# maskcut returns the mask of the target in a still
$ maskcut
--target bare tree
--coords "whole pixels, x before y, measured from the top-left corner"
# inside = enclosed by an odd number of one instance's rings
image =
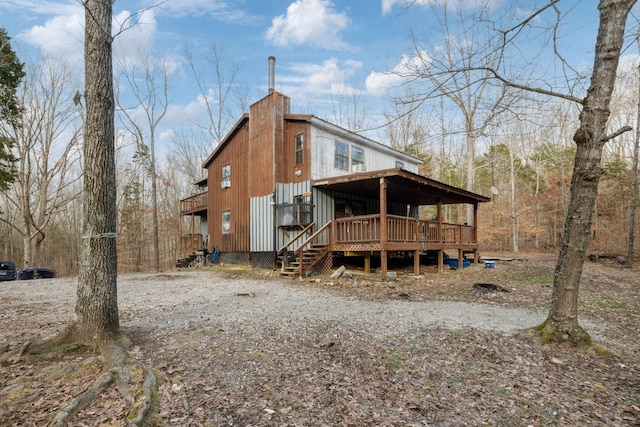
[[[591,80],[586,96],[582,99],[552,89],[530,86],[510,81],[494,69],[490,70],[495,77],[509,86],[540,94],[558,97],[576,102],[582,107],[579,117],[580,125],[572,137],[577,147],[571,185],[571,196],[564,229],[562,244],[555,272],[551,307],[547,320],[538,328],[545,340],[578,344],[590,342],[590,336],[578,323],[578,298],[580,281],[590,235],[598,184],[602,173],[601,162],[605,143],[632,128],[626,126],[610,134],[607,133],[607,123],[610,113],[610,103],[617,75],[617,69],[623,44],[627,18],[636,0],[602,0],[598,7],[600,17]],[[505,37],[518,32],[546,9],[553,8],[557,1],[551,1],[548,5],[540,9],[519,24],[504,32]]]
[[[88,405],[109,385],[115,382],[124,399],[134,406],[126,422],[139,426],[149,410],[152,389],[155,383],[153,372],[146,370],[144,390],[130,390],[130,360],[124,347],[120,329],[117,299],[116,202],[115,145],[114,125],[115,109],[112,63],[112,0],[84,0],[83,4],[85,13],[85,111],[83,156],[84,161],[83,247],[78,278],[77,294],[74,318],[63,332],[52,338],[33,344],[27,342],[21,348],[0,355],[0,364],[26,352],[35,353],[49,350],[63,344],[78,343],[98,348],[106,358],[108,369],[85,391],[61,406],[50,423],[55,426],[65,426],[81,410]],[[138,391],[142,392],[139,399]]]
[[[167,62],[148,57],[143,59],[141,74],[137,73],[137,68],[128,64],[121,64],[122,76],[127,83],[136,104],[133,108],[127,108],[123,106],[124,101],[118,96],[119,111],[124,115],[123,124],[129,129],[136,141],[136,156],[139,162],[145,166],[151,182],[154,271],[160,271],[160,258],[158,224],[158,206],[156,160],[155,154],[157,130],[158,126],[166,114],[169,103],[168,95],[170,70]]]
[[[335,82],[331,84],[333,89],[330,94],[330,110],[332,117],[332,122],[352,132],[362,134],[371,126],[371,117],[368,111],[368,107],[362,91],[346,83]]]
[[[84,229],[82,238],[84,243],[78,280],[77,300],[75,309],[76,319],[68,328],[69,334],[81,342],[106,346],[119,334],[119,320],[117,300],[116,201],[114,126],[114,99],[112,65],[112,37],[111,32],[112,0],[88,0],[84,3],[85,9],[85,85],[84,98],[86,102],[84,157]]]
[[[199,181],[204,177],[206,172],[202,166],[204,160],[211,152],[212,147],[210,142],[205,133],[197,131],[180,131],[175,134],[172,140],[172,150],[168,153],[167,158],[168,163],[172,165],[176,173],[190,186]],[[191,188],[188,189],[184,188],[185,191],[191,191]]]
[[[492,41],[494,37],[493,29],[477,24],[484,21],[488,5],[482,5],[465,16],[462,8],[457,8],[453,14],[444,2],[432,7],[433,14],[437,17],[440,36],[439,44],[426,50],[416,30],[411,33],[414,59],[403,70],[395,70],[404,78],[413,80],[413,84],[422,87],[422,92],[409,98],[401,98],[403,102],[408,102],[416,108],[428,100],[436,98],[444,98],[451,102],[462,116],[462,125],[466,148],[466,179],[465,188],[470,191],[474,191],[474,178],[476,143],[496,121],[512,102],[505,84],[492,84],[490,72],[485,69],[499,67],[502,58],[500,50],[494,49]],[[470,205],[466,211],[466,220],[470,225],[473,221],[473,210]]]
[[[14,227],[23,238],[23,266],[27,267],[40,264],[42,243],[46,239],[48,226],[78,194],[73,188],[75,183],[81,179],[79,167],[81,144],[80,112],[71,99],[76,88],[69,68],[60,60],[41,60],[39,65],[32,65],[27,68],[27,76],[20,90],[20,101],[23,107],[22,120],[18,123],[0,122],[0,132],[10,135],[14,142],[14,154],[19,159],[16,165],[16,179],[9,191],[10,195],[6,199],[19,213],[20,219],[17,223],[3,215],[0,220]]]
[[[637,196],[638,172],[638,163],[640,139],[640,88],[639,86],[636,113],[636,129],[634,142],[633,146],[632,165],[631,173],[632,177],[631,188],[628,236],[627,257],[625,266],[629,268],[633,266],[635,235],[635,216]],[[640,64],[637,69],[640,77]],[[640,48],[640,38],[638,41]],[[638,80],[640,83],[640,78]]]
[[[560,252],[555,272],[551,310],[546,321],[540,327],[542,333],[545,338],[552,341],[569,341],[575,343],[590,342],[590,337],[578,323],[578,296],[580,280],[588,244],[599,179],[601,175],[601,157],[605,143],[630,128],[624,128],[612,134],[607,134],[607,121],[610,113],[609,104],[615,83],[617,68],[623,43],[627,17],[636,0],[602,0],[599,5],[600,17],[591,82],[586,96],[582,101],[582,110],[580,114],[580,125],[573,138],[577,146],[571,189],[571,198]]]
[[[583,99],[557,89],[549,83],[545,86],[537,86],[509,78],[502,73],[505,68],[500,62],[486,61],[461,62],[443,68],[440,74],[447,81],[454,79],[456,75],[472,75],[477,77],[461,81],[461,86],[452,88],[457,92],[468,87],[476,87],[472,97],[488,82],[495,80],[506,87],[572,101],[580,105],[579,127],[572,137],[577,147],[571,185],[571,195],[564,230],[562,244],[555,272],[551,309],[546,320],[539,328],[541,334],[547,341],[569,342],[577,344],[590,342],[590,337],[579,324],[577,315],[579,286],[590,235],[599,179],[602,173],[601,163],[603,150],[606,142],[631,129],[628,125],[608,135],[607,124],[610,113],[611,96],[615,85],[617,68],[624,39],[627,18],[636,0],[601,0],[598,6],[599,14],[599,24],[595,50],[595,57],[588,89]],[[515,45],[519,36],[548,10],[555,14],[556,22],[547,33],[552,37],[553,52],[561,63],[563,72],[575,72],[558,52],[556,38],[562,15],[556,8],[557,0],[550,0],[547,4],[531,13],[527,18],[497,33],[501,42],[496,44],[493,37],[488,53],[485,46],[476,47],[472,52],[482,52],[479,58],[493,58],[493,52],[499,52],[497,58],[504,59],[506,50]],[[433,69],[433,58],[417,51],[421,66],[414,71]],[[413,72],[410,76],[429,79],[429,73]],[[575,89],[577,80],[566,79],[569,90]],[[500,104],[496,104],[490,117],[500,110]],[[436,91],[446,86],[434,84]],[[490,22],[489,28],[496,28],[496,22]],[[462,45],[470,48],[474,44],[469,42]],[[483,18],[475,22],[488,22]]]
[[[402,102],[394,103],[395,110],[385,114],[388,125],[384,129],[387,137],[392,147],[423,160],[421,167],[421,173],[426,175],[431,173],[431,168],[430,161],[432,153],[428,144],[429,134],[429,130],[432,129],[431,122],[433,119],[428,115],[423,113],[423,110],[411,108],[410,103]],[[407,94],[404,99],[411,98],[411,94]]]
[[[201,95],[207,113],[206,122],[202,127],[212,139],[213,146],[217,145],[222,139],[239,114],[234,114],[235,110],[229,97],[236,92],[238,104],[242,106],[242,93],[236,90],[236,81],[240,67],[234,60],[229,67],[225,68],[226,59],[223,48],[215,43],[212,43],[207,57],[208,63],[211,69],[199,70],[189,48],[186,52],[186,58]],[[207,76],[213,76],[213,81],[208,80]]]

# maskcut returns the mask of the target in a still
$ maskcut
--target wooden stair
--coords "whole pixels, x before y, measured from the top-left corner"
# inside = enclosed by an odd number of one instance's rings
[[[290,262],[285,267],[283,262],[283,267],[281,270],[280,275],[284,277],[297,277],[302,275],[308,271],[328,253],[328,245],[320,244],[311,244],[309,247],[301,252],[301,256]],[[301,275],[301,268],[303,273]]]
[[[190,255],[184,258],[179,259],[176,263],[176,268],[188,268],[193,261],[195,260],[196,256],[196,254],[190,254]]]

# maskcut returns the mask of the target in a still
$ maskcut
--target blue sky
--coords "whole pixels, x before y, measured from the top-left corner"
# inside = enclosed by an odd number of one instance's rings
[[[115,55],[121,58],[136,58],[148,52],[157,57],[169,58],[173,68],[170,97],[172,105],[165,127],[189,126],[202,113],[197,90],[184,59],[185,47],[189,45],[198,66],[206,66],[204,56],[212,42],[221,47],[228,66],[232,60],[241,67],[236,83],[244,86],[250,103],[267,93],[267,56],[276,56],[276,89],[292,97],[292,112],[316,114],[323,118],[322,108],[338,95],[356,94],[380,110],[371,113],[380,117],[388,101],[389,85],[401,83],[386,73],[412,60],[412,46],[408,33],[409,29],[420,28],[422,40],[434,46],[438,43],[435,36],[430,40],[430,31],[435,25],[432,8],[444,0],[416,0],[410,9],[405,9],[404,0],[167,0],[117,0],[114,5],[114,21],[125,24],[132,13],[147,8],[137,23],[116,38]],[[65,58],[82,70],[82,37],[83,9],[77,0],[5,0],[0,3],[0,26],[7,30],[19,55],[33,55],[37,52]],[[558,5],[568,12],[560,43],[571,63],[578,67],[591,66],[597,23],[597,1],[562,0]],[[447,0],[448,8],[462,10],[470,4],[482,2],[498,8],[502,0]],[[523,16],[546,1],[521,1],[530,8],[519,11]]]

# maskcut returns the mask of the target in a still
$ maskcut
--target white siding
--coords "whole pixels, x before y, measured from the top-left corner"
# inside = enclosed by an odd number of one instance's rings
[[[277,238],[274,249],[274,207],[272,194],[259,197],[250,198],[250,252],[271,252],[278,249],[295,236],[294,232],[282,229],[278,229]],[[293,203],[294,197],[310,192],[310,181],[288,184],[277,183],[276,204],[284,204]]]
[[[396,160],[404,163],[404,169],[414,173],[418,173],[419,160],[374,141],[343,130],[328,123],[317,120],[312,120],[311,147],[312,168],[311,173],[312,179],[321,179],[350,174],[354,173],[350,164],[348,170],[341,170],[334,167],[335,154],[335,140],[340,141],[350,145],[350,152],[352,146],[361,147],[364,152],[364,172],[396,168]]]
[[[268,252],[274,250],[273,234],[274,226],[274,207],[272,203],[273,196],[269,195],[265,196],[250,198],[250,252]]]

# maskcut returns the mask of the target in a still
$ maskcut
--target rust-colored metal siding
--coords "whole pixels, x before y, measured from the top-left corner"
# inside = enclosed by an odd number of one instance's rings
[[[307,121],[289,120],[285,120],[285,128],[283,144],[283,150],[279,159],[281,167],[278,168],[278,182],[285,183],[299,183],[310,180],[311,162],[310,149],[311,143],[311,124]],[[303,135],[303,161],[301,165],[295,165],[295,140],[298,135]]]
[[[281,163],[276,164],[275,161],[280,157],[284,150],[283,142],[284,128],[284,115],[289,113],[289,98],[274,91],[273,93],[257,102],[250,107],[249,133],[249,149],[244,156],[251,165],[249,177],[248,197],[261,197],[269,194],[273,194],[275,186],[275,177],[279,174],[278,169]]]
[[[249,143],[249,133],[246,126],[239,129],[231,136],[232,140],[219,151],[208,166],[208,193],[210,248],[218,246],[221,252],[248,252],[250,240],[249,229],[249,205],[248,188],[249,166],[247,155]],[[222,168],[226,165],[231,165],[230,187],[222,188]],[[229,233],[222,233],[222,211],[231,211],[231,217]]]

